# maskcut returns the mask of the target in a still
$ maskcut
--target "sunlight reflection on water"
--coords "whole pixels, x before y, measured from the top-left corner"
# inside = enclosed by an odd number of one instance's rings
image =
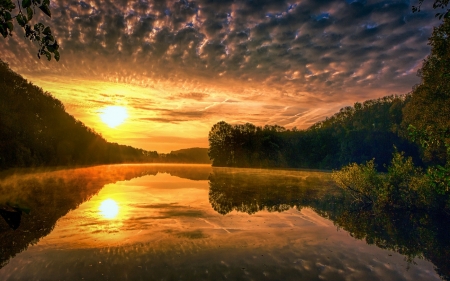
[[[240,169],[213,169],[205,166],[189,170],[183,166],[163,167],[167,172],[161,172],[151,166],[125,166],[86,169],[86,182],[79,182],[72,172],[63,180],[41,180],[26,182],[47,191],[38,194],[49,194],[59,188],[61,192],[48,197],[48,201],[36,196],[30,196],[29,205],[37,198],[45,202],[62,201],[60,205],[36,203],[29,216],[23,216],[21,228],[6,233],[17,240],[1,244],[0,250],[11,248],[9,263],[0,268],[0,280],[101,280],[105,279],[118,280],[251,280],[439,280],[431,263],[420,259],[408,270],[402,254],[381,249],[362,240],[356,240],[345,231],[336,229],[336,225],[326,217],[339,208],[323,199],[326,194],[331,198],[335,195],[326,183],[327,174],[315,172],[296,172]],[[51,232],[37,236],[33,243],[24,247],[21,253],[13,246],[34,229],[39,230],[59,208],[62,214],[54,217]],[[93,185],[94,180],[99,181],[99,188],[86,193],[82,200],[77,198],[81,186]],[[120,172],[127,176],[111,176]],[[24,203],[28,197],[20,193]],[[69,190],[73,192],[72,199],[67,195]],[[321,209],[326,211],[320,215],[316,211]],[[25,188],[16,188],[22,192]]]
[[[111,199],[107,199],[103,201],[102,202],[99,208],[100,213],[104,218],[108,219],[112,219],[116,217],[118,215],[119,211],[119,207],[117,203],[113,200]]]

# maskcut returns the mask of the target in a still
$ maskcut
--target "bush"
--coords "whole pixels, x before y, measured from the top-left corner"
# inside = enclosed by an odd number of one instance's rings
[[[351,164],[338,171],[333,171],[332,177],[339,187],[348,190],[355,200],[364,204],[375,204],[379,207],[386,207],[410,209],[421,208],[427,208],[431,203],[433,196],[431,181],[427,175],[423,173],[421,169],[414,166],[411,157],[404,158],[404,154],[396,151],[393,155],[391,163],[387,168],[387,173],[383,174],[377,173],[373,159],[363,164]]]
[[[332,177],[339,187],[348,190],[355,200],[356,201],[365,204],[371,204],[375,202],[382,182],[381,176],[377,172],[375,168],[374,159],[362,164],[353,163],[344,167],[339,171],[333,171]]]
[[[393,158],[390,165],[388,167],[386,176],[384,178],[383,185],[379,197],[379,204],[382,205],[395,207],[410,208],[423,207],[429,200],[430,182],[420,168],[415,167],[411,157],[404,158],[404,154],[397,151],[393,153]]]

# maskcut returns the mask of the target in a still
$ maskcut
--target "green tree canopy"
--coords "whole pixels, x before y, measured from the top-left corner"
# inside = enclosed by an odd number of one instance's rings
[[[424,156],[428,161],[435,162],[442,164],[449,161],[450,135],[450,18],[445,18],[443,22],[439,27],[435,27],[429,42],[432,49],[430,55],[425,59],[422,67],[418,73],[422,80],[419,85],[415,86],[411,94],[411,99],[404,109],[404,114],[403,125],[409,128],[410,133],[413,140],[420,142],[424,149]]]

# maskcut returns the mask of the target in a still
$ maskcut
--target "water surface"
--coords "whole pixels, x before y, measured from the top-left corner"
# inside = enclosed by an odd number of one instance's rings
[[[239,280],[442,280],[447,272],[439,263],[444,264],[449,254],[447,244],[438,243],[442,250],[429,257],[414,244],[414,240],[407,241],[416,252],[412,253],[396,235],[387,237],[379,226],[380,235],[368,230],[375,225],[362,225],[360,220],[377,221],[373,214],[355,213],[344,205],[344,194],[332,184],[329,174],[320,172],[214,168],[204,165],[113,165],[77,169],[4,175],[0,183],[0,206],[11,211],[11,206],[23,213],[16,225],[6,216],[0,221],[0,280]]]

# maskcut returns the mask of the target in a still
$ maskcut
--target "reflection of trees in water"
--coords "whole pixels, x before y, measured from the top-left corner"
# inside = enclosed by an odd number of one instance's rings
[[[25,249],[31,244],[37,243],[40,238],[49,234],[53,229],[58,219],[64,216],[71,210],[75,209],[82,203],[88,200],[100,191],[104,185],[147,175],[155,175],[159,173],[168,173],[175,176],[196,180],[206,180],[211,170],[210,166],[202,165],[114,165],[110,166],[102,166],[37,173],[27,173],[21,172],[7,176],[0,180],[0,209],[11,211],[24,209],[29,210],[29,214],[23,214],[17,227],[13,227],[0,217],[0,268],[7,264],[9,259]]]
[[[239,170],[215,169],[210,176],[209,181],[210,188],[209,199],[214,210],[221,214],[226,214],[234,210],[251,214],[264,210],[281,212],[295,206],[299,209],[304,206],[309,206],[311,201],[324,197],[326,193],[330,192],[330,188],[324,188],[324,184],[329,187],[331,182],[328,174],[323,173],[295,172],[277,171],[261,173],[256,172],[246,169]]]
[[[442,279],[446,280],[450,280],[450,240],[447,238],[450,233],[450,227],[448,223],[444,223],[450,221],[450,217],[441,214],[431,213],[426,210],[404,211],[395,211],[383,209],[357,210],[347,207],[340,213],[335,213],[330,215],[330,219],[337,225],[349,232],[355,238],[364,240],[369,244],[374,244],[381,248],[395,251],[404,255],[409,262],[413,262],[413,258],[423,258],[430,261],[435,265],[435,269]]]
[[[237,211],[252,214],[262,210],[282,212],[294,206],[298,209],[305,207],[310,207],[320,215],[333,221],[335,225],[347,231],[357,239],[365,240],[369,244],[374,244],[381,248],[395,251],[405,255],[409,262],[413,262],[413,258],[423,258],[430,261],[435,265],[437,273],[445,280],[450,280],[450,241],[447,236],[450,234],[449,215],[432,213],[425,210],[420,210],[396,212],[385,209],[362,209],[352,204],[352,199],[339,192],[332,185],[327,174],[299,172],[285,173],[246,173],[242,170],[234,169],[215,169],[209,179],[210,190],[209,199],[214,210],[221,214],[226,214],[232,211]]]

